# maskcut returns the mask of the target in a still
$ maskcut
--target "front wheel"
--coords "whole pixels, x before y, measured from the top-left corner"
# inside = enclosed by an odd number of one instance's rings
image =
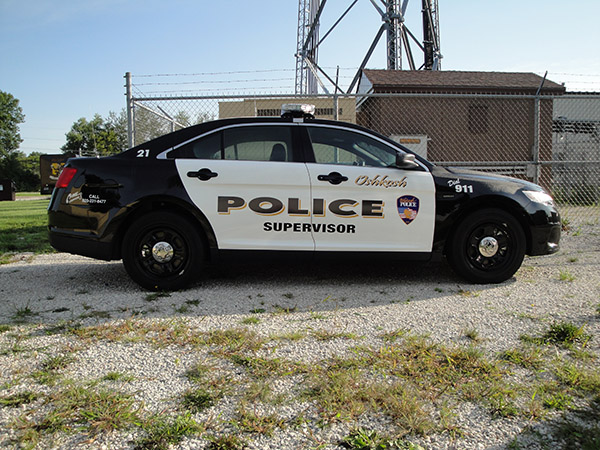
[[[123,262],[126,270],[132,279],[143,287],[152,290],[175,290],[186,286],[196,279],[200,272],[204,257],[203,245],[197,227],[181,216],[170,212],[152,212],[137,219],[129,228],[124,236],[122,250]]]
[[[459,223],[452,236],[447,256],[452,267],[461,276],[474,283],[498,283],[509,279],[519,268],[524,258],[526,243],[524,232],[519,222],[511,215],[502,210],[496,209],[485,209],[471,214]]]

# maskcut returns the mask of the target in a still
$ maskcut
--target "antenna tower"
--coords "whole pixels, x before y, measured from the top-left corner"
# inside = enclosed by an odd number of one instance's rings
[[[405,15],[409,0],[369,0],[381,17],[382,23],[357,72],[347,91],[349,93],[353,90],[378,43],[385,32],[387,46],[387,70],[403,70],[403,58],[407,61],[409,70],[441,70],[441,62],[438,8],[438,0],[421,0],[423,35],[421,43],[405,24]],[[319,41],[319,25],[320,17],[327,0],[299,0],[295,90],[296,94],[317,94],[319,85],[327,94],[328,91],[320,77],[325,77],[334,87],[336,91],[344,92],[333,79],[319,66],[317,58],[319,46],[355,5],[360,0],[353,0],[348,7]],[[416,45],[423,54],[423,64],[417,68],[413,55],[412,45]]]

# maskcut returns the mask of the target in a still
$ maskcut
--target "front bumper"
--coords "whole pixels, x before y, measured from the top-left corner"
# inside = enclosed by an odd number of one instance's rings
[[[530,230],[531,235],[530,248],[528,254],[532,256],[552,254],[558,252],[560,248],[560,241],[562,225],[559,212],[553,207],[549,207],[545,206],[532,214],[533,224]]]

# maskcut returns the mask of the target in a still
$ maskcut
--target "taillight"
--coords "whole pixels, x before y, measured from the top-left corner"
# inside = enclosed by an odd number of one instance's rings
[[[70,167],[64,167],[61,172],[58,179],[56,184],[56,188],[66,188],[72,180],[76,174],[77,173],[77,169]]]

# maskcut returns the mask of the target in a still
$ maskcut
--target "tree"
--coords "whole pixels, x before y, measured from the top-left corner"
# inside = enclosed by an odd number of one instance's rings
[[[97,113],[90,121],[82,117],[74,123],[71,129],[66,135],[66,144],[60,149],[65,153],[74,153],[81,156],[104,156],[119,153],[123,151],[127,148],[127,135],[125,114],[123,111],[119,114],[110,111],[108,118],[104,119]]]
[[[39,187],[39,177],[35,169],[28,161],[29,158],[22,152],[18,150],[21,142],[23,141],[19,133],[19,124],[24,122],[25,116],[19,104],[19,100],[8,93],[0,91],[0,178],[13,180],[18,190],[24,191],[29,190],[37,190]]]
[[[22,109],[19,105],[19,100],[15,98],[10,94],[0,90],[0,158],[4,158],[19,148],[20,143],[23,141],[20,136],[19,131],[19,124],[24,122],[25,118]]]
[[[214,116],[208,113],[199,113],[194,120],[188,112],[181,110],[172,116],[168,116],[164,111],[156,112],[151,111],[145,108],[137,108],[135,111],[135,140],[134,145],[139,145],[152,139],[180,129],[205,122],[214,120]]]
[[[21,151],[15,150],[0,159],[0,178],[12,180],[15,184],[18,191],[38,191],[40,188],[39,165],[39,153],[27,156]]]
[[[169,122],[155,114],[143,108],[137,108],[135,112],[135,140],[134,145],[139,145],[145,142],[168,133],[171,132],[171,125]]]

